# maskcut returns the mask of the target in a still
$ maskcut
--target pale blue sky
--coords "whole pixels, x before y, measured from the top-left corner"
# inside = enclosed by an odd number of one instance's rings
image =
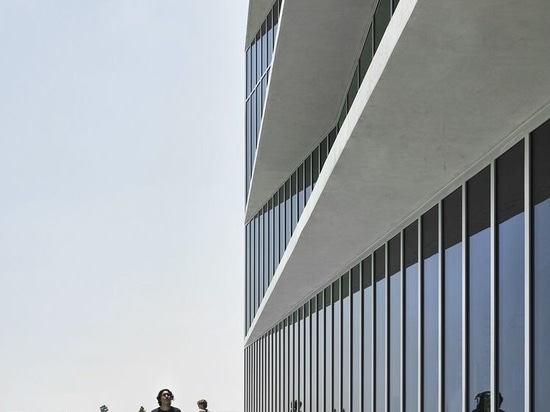
[[[105,403],[112,412],[137,412],[141,404],[149,411],[156,406],[155,396],[162,387],[172,388],[181,411],[195,411],[198,398],[207,398],[212,411],[242,411],[243,275],[243,56],[247,1],[131,0],[0,0],[0,412],[95,412]]]

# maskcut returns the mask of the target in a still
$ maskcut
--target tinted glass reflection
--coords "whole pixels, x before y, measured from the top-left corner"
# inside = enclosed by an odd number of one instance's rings
[[[504,399],[503,407],[509,410],[521,410],[524,406],[524,283],[524,206],[524,156],[523,140],[499,158],[496,163],[497,205],[498,264],[497,269],[498,283],[498,390]]]
[[[462,194],[460,188],[446,198],[443,202],[443,238],[444,260],[444,274],[443,278],[444,286],[444,360],[444,412],[462,412],[462,406],[462,270]]]
[[[341,396],[341,375],[342,369],[341,367],[342,363],[341,358],[342,354],[341,331],[342,302],[340,299],[340,282],[336,280],[333,284],[333,349],[333,410],[340,410]]]
[[[376,52],[381,40],[384,33],[391,18],[391,0],[379,0],[379,2],[375,12],[374,19],[374,51]]]
[[[438,407],[438,396],[439,392],[438,381],[438,300],[439,278],[438,229],[438,209],[437,205],[424,215],[422,219],[422,248],[423,270],[423,371],[423,410],[428,411],[436,411]]]
[[[361,407],[360,401],[361,399],[361,389],[360,385],[361,369],[361,349],[360,345],[361,341],[361,291],[361,275],[360,264],[352,268],[350,275],[351,279],[352,306],[351,313],[352,318],[351,325],[352,340],[351,345],[351,382],[351,412],[361,412]]]
[[[372,343],[373,339],[373,315],[374,311],[373,302],[373,286],[371,256],[362,261],[361,265],[362,279],[363,311],[362,316],[363,328],[363,346],[362,369],[363,396],[362,411],[372,411],[373,391],[373,347]]]
[[[311,389],[311,378],[310,371],[311,363],[310,365],[311,354],[310,352],[311,344],[310,325],[309,308],[307,305],[304,310],[305,310],[304,331],[304,345],[303,351],[304,355],[303,384],[303,405],[302,410],[305,412],[311,411],[310,397]]]
[[[333,372],[333,321],[331,299],[332,301],[331,292],[331,287],[325,288],[325,333],[326,331],[325,340],[325,409],[332,409]]]
[[[386,371],[386,341],[385,337],[386,329],[386,289],[385,266],[385,248],[383,247],[375,252],[374,256],[375,278],[375,337],[375,407],[375,412],[384,412],[386,409],[385,393],[386,389],[385,381]]]
[[[360,57],[359,62],[359,82],[362,81],[369,67],[372,60],[373,52],[372,26],[372,24],[368,32]]]
[[[341,323],[342,335],[342,346],[341,350],[342,354],[341,381],[341,408],[345,411],[350,411],[350,398],[349,394],[350,390],[350,348],[351,336],[350,326],[351,316],[350,312],[351,308],[350,306],[351,302],[350,293],[349,273],[346,273],[341,279],[342,325]]]
[[[389,342],[390,347],[389,360],[389,412],[400,412],[400,401],[401,397],[400,390],[401,370],[400,372],[401,362],[401,296],[401,269],[400,271],[401,240],[399,235],[390,240],[388,245],[389,261],[388,265],[389,273],[389,289],[390,302],[389,315],[390,319]]]
[[[476,406],[475,396],[490,389],[490,361],[491,357],[490,336],[491,332],[490,313],[490,227],[490,171],[487,167],[470,180],[467,184],[467,197],[468,257],[468,312],[469,316],[468,345],[469,360],[468,401],[468,409],[473,410]]]
[[[405,229],[404,236],[404,242],[405,248],[404,255],[405,277],[405,335],[404,340],[405,350],[405,410],[408,412],[418,412],[418,395],[419,385],[418,381],[419,361],[418,357],[419,353],[419,284],[418,249],[418,227],[417,222],[415,222]]]
[[[320,377],[318,381],[317,388],[318,393],[317,402],[318,411],[325,411],[325,394],[326,380],[323,378],[326,376],[325,369],[325,346],[326,336],[325,329],[324,302],[323,291],[318,296],[317,300],[318,316],[318,343],[317,347],[318,351],[317,355],[318,361],[318,376]]]
[[[534,371],[533,392],[533,411],[541,411],[548,408],[548,388],[550,388],[550,315],[550,298],[550,252],[550,201],[550,163],[547,158],[550,151],[550,121],[548,121],[532,133],[532,145],[531,156],[532,162],[533,240],[533,295],[534,299],[533,310],[533,355],[534,359],[533,366]]]
[[[313,412],[317,412],[317,408],[318,392],[317,394],[318,386],[319,373],[318,370],[318,348],[320,344],[318,334],[318,329],[317,304],[316,306],[317,301],[316,298],[313,298],[310,303],[311,307],[311,393],[310,402],[311,408],[309,409]]]

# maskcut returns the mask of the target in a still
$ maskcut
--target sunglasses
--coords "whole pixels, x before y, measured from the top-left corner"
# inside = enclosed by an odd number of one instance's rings
[[[173,396],[169,393],[166,392],[161,395],[161,396],[165,398],[172,399],[173,399]]]

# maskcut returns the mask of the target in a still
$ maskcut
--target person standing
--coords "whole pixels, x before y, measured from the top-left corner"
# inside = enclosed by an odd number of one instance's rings
[[[207,401],[204,399],[200,399],[197,403],[199,410],[199,412],[208,412],[207,405]]]
[[[174,399],[175,399],[173,393],[168,389],[163,389],[158,392],[157,399],[159,407],[150,412],[181,412],[180,408],[173,407],[171,404]]]

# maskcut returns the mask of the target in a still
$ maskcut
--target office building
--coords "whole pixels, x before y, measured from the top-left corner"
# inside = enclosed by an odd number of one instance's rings
[[[550,2],[537,0],[514,1],[388,0],[250,0],[246,35],[245,326],[245,412],[394,412],[547,411],[546,391],[550,389],[550,75]]]

